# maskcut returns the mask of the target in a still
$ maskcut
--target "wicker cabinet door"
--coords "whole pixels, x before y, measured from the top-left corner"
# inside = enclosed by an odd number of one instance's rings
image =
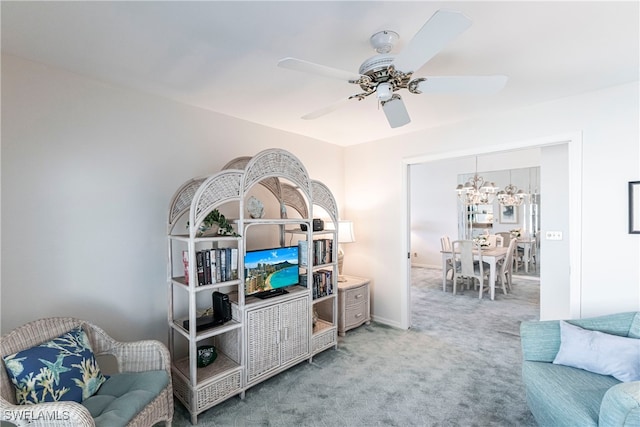
[[[268,307],[252,310],[247,312],[247,341],[246,345],[247,357],[247,364],[246,368],[247,382],[250,382],[260,376],[280,366],[280,352],[279,309],[278,305],[273,305]]]
[[[281,304],[280,318],[281,344],[281,363],[284,364],[300,357],[307,357],[309,353],[309,298],[301,298]]]

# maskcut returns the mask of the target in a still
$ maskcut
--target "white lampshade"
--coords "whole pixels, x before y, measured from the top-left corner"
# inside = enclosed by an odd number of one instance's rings
[[[338,242],[339,244],[355,242],[355,238],[352,221],[338,221]],[[338,282],[345,282],[346,280],[342,273],[343,269],[344,253],[342,246],[343,245],[339,245],[338,252],[338,274],[339,272]]]
[[[339,221],[338,226],[338,243],[350,243],[355,242],[355,236],[353,228],[353,221]]]

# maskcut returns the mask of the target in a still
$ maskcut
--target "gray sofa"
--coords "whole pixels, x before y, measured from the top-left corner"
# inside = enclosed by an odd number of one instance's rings
[[[612,376],[602,375],[585,370],[553,363],[560,348],[560,321],[540,321],[538,322],[523,322],[520,327],[523,356],[522,375],[529,407],[539,425],[556,427],[573,426],[579,427],[594,426],[631,426],[640,427],[640,381],[622,382]],[[567,321],[569,323],[586,329],[624,337],[640,338],[640,312],[630,312],[604,316]]]

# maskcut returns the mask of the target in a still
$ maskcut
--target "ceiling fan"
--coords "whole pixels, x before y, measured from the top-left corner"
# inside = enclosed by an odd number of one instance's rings
[[[470,27],[472,22],[462,12],[443,10],[438,10],[423,26],[403,50],[397,56],[390,53],[399,36],[396,32],[388,30],[377,32],[370,39],[371,44],[378,54],[364,61],[360,67],[358,74],[290,57],[281,59],[277,65],[283,68],[306,72],[343,80],[359,85],[362,91],[336,103],[303,116],[302,119],[315,119],[337,109],[352,99],[362,100],[370,95],[375,94],[392,129],[410,123],[409,115],[398,91],[405,89],[414,94],[427,93],[463,93],[488,94],[497,92],[505,86],[508,77],[502,75],[480,76],[446,76],[413,78],[413,73],[438,53],[447,43]]]

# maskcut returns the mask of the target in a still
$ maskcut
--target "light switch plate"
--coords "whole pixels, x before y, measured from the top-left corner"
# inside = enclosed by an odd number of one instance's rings
[[[545,236],[546,240],[562,240],[562,232],[560,231],[546,231]]]

